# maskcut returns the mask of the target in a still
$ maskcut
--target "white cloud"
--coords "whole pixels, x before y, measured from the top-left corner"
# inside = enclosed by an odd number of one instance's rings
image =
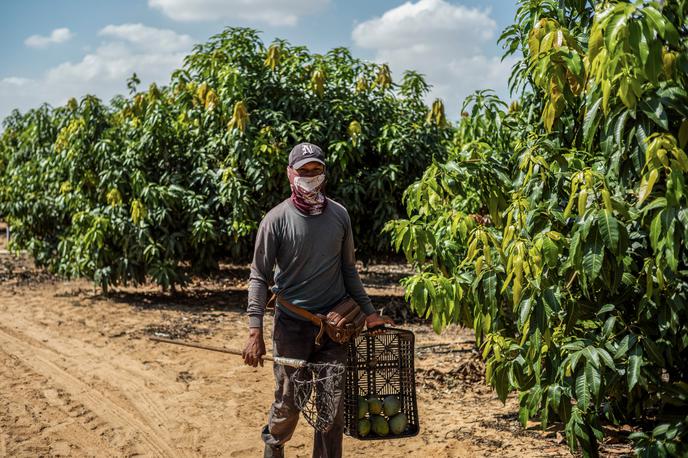
[[[493,88],[502,97],[508,97],[507,81],[514,59],[502,60],[493,54],[496,47],[497,25],[487,11],[452,4],[442,0],[420,0],[415,3],[407,2],[386,12],[382,16],[357,24],[351,33],[355,45],[375,51],[375,61],[389,63],[395,80],[399,82],[403,69],[415,70],[425,75],[427,82],[433,86],[428,98],[428,102],[438,97],[443,99],[449,116],[456,118],[464,98],[475,90]]]
[[[7,77],[0,80],[0,84],[2,84],[10,86],[23,86],[31,82],[31,80],[27,78],[17,77]]]
[[[36,48],[43,48],[53,44],[63,43],[69,40],[73,37],[73,33],[67,28],[60,28],[53,30],[49,36],[33,35],[25,39],[25,45]]]
[[[166,15],[174,20],[181,21],[215,21],[235,19],[260,22],[273,26],[292,26],[296,24],[301,16],[311,14],[321,10],[328,4],[330,0],[193,0],[148,0],[149,6],[160,10]]]
[[[0,120],[9,114],[12,109],[17,108],[23,111],[36,107],[46,101],[54,106],[63,104],[71,97],[79,98],[87,94],[94,94],[106,102],[115,95],[127,93],[126,80],[135,72],[141,81],[140,89],[145,89],[150,83],[167,84],[172,71],[182,65],[184,57],[190,52],[193,45],[192,39],[187,35],[178,34],[171,30],[158,29],[137,24],[124,24],[122,25],[109,25],[100,30],[99,35],[108,39],[91,52],[87,52],[79,61],[62,63],[47,70],[43,76],[33,79],[16,76],[11,76],[0,79]]]
[[[99,31],[99,35],[123,40],[131,43],[149,51],[164,52],[190,48],[192,44],[192,40],[190,36],[186,35],[181,35],[171,30],[166,30],[149,27],[139,23],[136,24],[108,25]]]

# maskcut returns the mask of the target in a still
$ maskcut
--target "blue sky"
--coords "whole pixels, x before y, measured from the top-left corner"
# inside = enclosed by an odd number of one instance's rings
[[[463,98],[473,90],[491,87],[508,99],[506,80],[513,60],[501,61],[502,51],[496,41],[502,30],[512,22],[516,7],[515,0],[413,0],[409,1],[277,0],[147,0],[92,1],[80,0],[16,0],[3,2],[0,17],[0,104],[0,120],[16,108],[24,111],[46,102],[55,105],[62,104],[70,97],[94,94],[107,101],[117,93],[126,93],[126,80],[135,70],[145,87],[151,82],[166,84],[172,71],[180,66],[184,55],[189,53],[194,43],[202,42],[227,26],[247,26],[261,30],[264,42],[269,43],[275,37],[283,38],[295,45],[304,45],[314,52],[324,52],[336,46],[348,46],[356,57],[390,64],[394,78],[407,68],[421,72],[434,87],[427,100],[442,97],[451,117],[456,117]]]

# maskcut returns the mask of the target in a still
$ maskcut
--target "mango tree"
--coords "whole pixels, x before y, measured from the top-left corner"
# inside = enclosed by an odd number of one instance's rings
[[[345,47],[320,55],[278,39],[267,47],[253,29],[229,28],[196,46],[167,84],[138,91],[139,80],[134,75],[128,82],[130,95],[116,97],[107,105],[91,95],[55,108],[46,105],[23,114],[16,111],[4,120],[0,146],[0,214],[13,227],[12,249],[28,249],[38,262],[67,277],[89,277],[102,287],[151,279],[166,289],[188,282],[188,273],[211,274],[222,258],[241,262],[251,253],[253,235],[264,212],[290,195],[286,170],[289,149],[303,140],[321,145],[328,155],[328,193],[349,208],[361,258],[387,252],[389,240],[379,234],[385,222],[402,214],[401,193],[418,176],[433,157],[442,158],[451,131],[439,100],[431,109],[422,102],[429,88],[420,74],[408,70],[395,83],[387,66],[355,59]]]
[[[688,436],[688,207],[686,181],[688,174],[688,26],[685,21],[688,2],[603,2],[522,0],[514,23],[500,37],[509,54],[523,53],[511,76],[512,88],[525,91],[509,108],[485,92],[470,97],[449,153],[447,161],[437,161],[404,193],[409,217],[387,224],[396,244],[416,266],[416,274],[405,280],[406,294],[416,311],[432,318],[436,331],[452,321],[472,326],[486,362],[486,378],[503,401],[515,389],[520,399],[519,417],[524,425],[534,416],[545,427],[553,421],[563,422],[570,447],[596,457],[605,425],[632,423],[637,431],[630,436],[642,456],[685,456]]]

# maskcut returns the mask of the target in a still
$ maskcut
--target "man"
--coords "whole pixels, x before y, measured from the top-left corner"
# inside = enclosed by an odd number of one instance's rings
[[[326,314],[335,305],[348,295],[356,301],[366,315],[366,326],[370,328],[393,321],[376,313],[356,271],[353,236],[348,212],[342,205],[326,197],[324,191],[326,175],[324,154],[318,146],[308,143],[300,143],[290,151],[287,172],[291,188],[291,196],[269,211],[259,226],[250,276],[248,300],[249,336],[243,352],[244,362],[254,367],[263,364],[262,357],[265,353],[262,321],[268,296],[268,285],[274,280],[272,291],[291,303],[314,313]],[[280,305],[278,300],[276,304],[273,331],[273,355],[319,362],[346,362],[345,346],[334,342],[325,335],[319,346],[314,343],[318,328],[308,321]],[[276,382],[275,399],[270,410],[267,425],[263,428],[262,437],[265,444],[265,457],[283,457],[284,444],[291,438],[300,414],[294,404],[294,392],[290,376],[295,369],[276,364],[273,369]],[[314,434],[313,458],[337,458],[342,456],[342,439],[344,426],[343,393],[344,387],[340,386],[336,394],[340,400],[334,424],[330,430]]]

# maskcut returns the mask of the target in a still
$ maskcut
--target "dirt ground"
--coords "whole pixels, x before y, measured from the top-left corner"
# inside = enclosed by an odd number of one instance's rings
[[[271,367],[253,368],[243,365],[241,357],[153,342],[147,338],[154,335],[240,349],[247,335],[245,314],[247,267],[225,265],[216,279],[198,281],[176,296],[165,295],[154,286],[118,288],[107,297],[101,296],[87,280],[61,281],[34,267],[28,256],[16,257],[5,252],[0,254],[0,456],[193,456],[262,457],[259,432],[266,419],[274,386]],[[407,315],[398,281],[407,271],[395,266],[372,266],[361,273],[375,306],[402,322],[398,327],[413,330],[416,336],[416,371],[420,432],[416,437],[394,440],[360,441],[344,436],[345,456],[388,457],[419,453],[429,457],[479,457],[484,456],[535,457],[571,456],[556,427],[544,432],[534,427],[524,430],[517,422],[517,402],[512,396],[504,406],[482,380],[482,365],[474,349],[472,332],[454,326],[438,337],[427,325]],[[310,457],[313,430],[302,420],[286,450],[287,457]],[[272,316],[266,316],[266,333],[271,328]]]

